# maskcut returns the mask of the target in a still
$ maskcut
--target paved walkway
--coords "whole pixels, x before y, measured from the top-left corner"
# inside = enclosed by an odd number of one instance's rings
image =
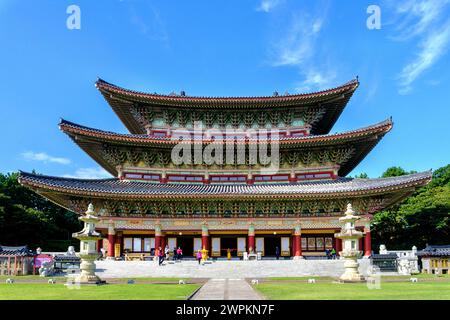
[[[194,300],[262,300],[262,298],[245,280],[241,279],[210,279],[207,283],[203,285],[199,291],[190,299]]]

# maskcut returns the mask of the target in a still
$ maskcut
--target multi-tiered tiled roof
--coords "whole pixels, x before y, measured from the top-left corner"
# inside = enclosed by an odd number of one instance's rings
[[[338,87],[315,93],[258,97],[197,97],[182,95],[166,95],[145,93],[127,90],[98,79],[96,86],[131,133],[122,134],[90,128],[64,120],[60,124],[60,129],[98,163],[117,178],[109,179],[89,180],[53,177],[21,172],[19,182],[60,205],[77,212],[85,211],[85,202],[95,202],[112,212],[116,211],[120,214],[173,212],[200,212],[205,216],[211,211],[224,212],[229,209],[236,214],[246,212],[252,216],[259,205],[262,212],[294,212],[299,216],[303,211],[332,214],[341,207],[340,201],[354,201],[364,212],[371,213],[380,210],[404,198],[431,180],[431,171],[399,177],[376,179],[360,179],[344,178],[373,148],[393,126],[391,119],[360,129],[334,134],[328,133],[359,84],[356,79]],[[213,117],[222,128],[229,126],[251,128],[255,125],[263,128],[283,126],[283,134],[279,141],[280,153],[283,163],[279,173],[271,176],[258,175],[253,167],[246,162],[241,168],[237,162],[226,168],[206,165],[180,167],[170,161],[170,151],[178,141],[171,139],[171,122],[185,129],[200,116],[210,127]],[[254,137],[249,136],[234,143],[248,146],[259,143]],[[148,128],[157,125],[168,130],[161,136],[150,134]],[[303,127],[306,135],[296,135],[291,132]],[[255,122],[255,115],[261,115],[261,119]],[[154,115],[161,117],[154,123]]]

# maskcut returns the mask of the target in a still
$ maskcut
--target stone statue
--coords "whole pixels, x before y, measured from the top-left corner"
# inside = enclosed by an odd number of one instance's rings
[[[40,255],[42,252],[42,250],[39,246],[36,250],[37,255]]]
[[[69,246],[67,252],[64,254],[67,256],[76,256],[76,252],[75,251],[74,246]]]
[[[408,259],[399,259],[398,264],[398,273],[402,275],[411,275],[411,267],[409,262]]]
[[[379,254],[388,254],[388,252],[386,246],[383,244],[381,244],[379,248]]]
[[[39,273],[41,277],[45,277],[50,276],[54,274],[54,265],[53,261],[44,261],[39,269]]]

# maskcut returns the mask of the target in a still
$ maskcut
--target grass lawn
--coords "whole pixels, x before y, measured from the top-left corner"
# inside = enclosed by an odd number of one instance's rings
[[[422,274],[417,274],[409,276],[400,275],[390,276],[392,275],[386,276],[381,275],[382,281],[400,281],[398,280],[408,281],[412,277],[418,278],[419,280],[434,281],[450,281],[450,274],[446,274],[437,276],[432,274],[424,274],[420,273]],[[270,277],[263,279],[266,281],[305,281],[309,279],[314,279],[321,282],[326,281],[332,282],[332,281],[336,280],[336,277],[314,276],[305,276],[301,277]]]
[[[200,286],[199,284],[187,284],[183,285],[173,284],[110,284],[98,286],[83,286],[79,289],[70,289],[65,287],[63,283],[50,284],[44,283],[21,283],[17,282],[13,284],[0,283],[0,300],[96,300],[184,300]]]
[[[330,281],[322,282],[318,282],[314,284],[309,284],[305,282],[290,282],[287,277],[285,282],[284,280],[263,282],[252,287],[261,292],[266,298],[273,300],[381,300],[398,300],[402,299],[409,300],[424,300],[450,299],[450,281],[420,281],[416,283],[404,282],[381,282],[381,289],[369,289],[365,283],[349,284],[351,283],[343,284],[333,283]]]

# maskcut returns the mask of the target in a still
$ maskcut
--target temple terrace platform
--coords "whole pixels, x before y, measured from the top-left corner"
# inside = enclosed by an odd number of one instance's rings
[[[158,266],[158,263],[153,261],[113,261],[105,260],[96,262],[97,271],[96,274],[102,278],[157,277],[201,278],[214,278],[225,279],[248,278],[285,277],[322,276],[339,277],[344,271],[344,260],[271,260],[249,261],[211,261],[204,265],[200,265],[195,261],[183,261],[178,263],[174,263],[170,261],[165,261],[163,266]],[[365,274],[370,263],[369,259],[360,259],[360,273]]]

